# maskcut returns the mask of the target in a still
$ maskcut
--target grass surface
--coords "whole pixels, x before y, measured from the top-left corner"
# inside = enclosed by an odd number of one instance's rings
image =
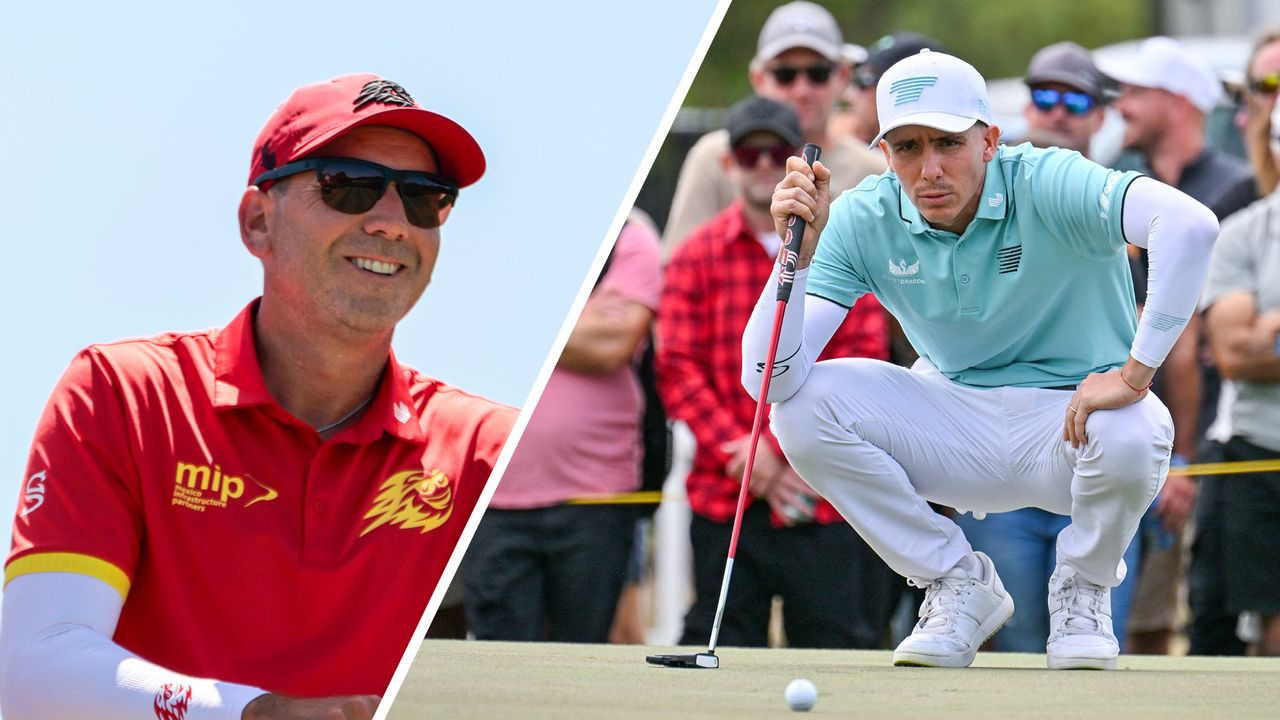
[[[669,649],[634,646],[427,641],[423,644],[388,717],[392,720],[427,718],[780,718],[792,716],[783,699],[784,686],[795,677],[807,677],[816,684],[820,696],[810,715],[859,718],[1128,718],[1280,718],[1280,659],[1121,656],[1117,672],[1047,671],[1044,655],[980,653],[971,669],[893,668],[889,651],[847,651],[721,648],[719,670],[688,670],[648,666],[643,657],[660,652],[697,652],[706,648]]]

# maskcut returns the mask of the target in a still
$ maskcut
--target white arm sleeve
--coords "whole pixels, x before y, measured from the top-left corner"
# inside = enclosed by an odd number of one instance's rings
[[[0,614],[0,711],[7,720],[63,720],[67,718],[93,718],[104,720],[168,719],[203,720],[239,720],[246,704],[266,692],[257,688],[180,675],[134,656],[111,640],[123,602],[116,589],[97,579],[73,573],[46,572],[20,576],[11,581],[5,589]],[[176,712],[185,704],[185,712]]]
[[[800,388],[817,358],[850,311],[828,300],[805,294],[808,272],[806,268],[796,272],[791,298],[786,305],[768,397],[768,403],[782,402],[796,393]],[[758,401],[777,306],[776,291],[780,267],[776,264],[754,308],[743,335],[742,383],[752,398]]]
[[[1147,298],[1131,351],[1133,358],[1150,367],[1159,367],[1195,311],[1207,274],[1211,252],[1218,233],[1218,223],[1213,213],[1205,206],[1172,187],[1150,178],[1140,177],[1131,182],[1124,199],[1122,220],[1124,234],[1129,243],[1148,249],[1149,264]]]

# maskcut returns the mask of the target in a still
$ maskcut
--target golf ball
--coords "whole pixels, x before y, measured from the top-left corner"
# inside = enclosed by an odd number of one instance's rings
[[[804,678],[793,679],[785,688],[785,699],[790,709],[794,711],[808,711],[815,705],[818,694],[817,689],[813,682]]]

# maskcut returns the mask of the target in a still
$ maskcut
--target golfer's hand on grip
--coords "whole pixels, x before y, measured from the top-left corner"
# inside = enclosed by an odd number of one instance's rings
[[[251,701],[242,713],[241,720],[371,720],[381,699],[375,695],[353,695],[316,698],[296,698],[273,694],[264,694]]]
[[[813,257],[820,234],[827,222],[830,203],[830,171],[818,160],[811,167],[799,156],[788,158],[786,166],[787,173],[781,182],[776,186],[771,205],[771,211],[777,231],[785,243],[789,217],[794,214],[806,222],[804,235],[799,253],[797,269],[803,269],[809,265]]]

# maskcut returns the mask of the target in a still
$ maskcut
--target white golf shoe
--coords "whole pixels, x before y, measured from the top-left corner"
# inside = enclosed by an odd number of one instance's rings
[[[974,552],[982,567],[982,576],[979,580],[957,566],[946,575],[933,581],[908,580],[910,584],[926,589],[926,596],[919,612],[920,620],[911,633],[894,651],[894,666],[946,667],[962,668],[972,664],[980,645],[1002,627],[1014,613],[1013,599],[1005,590],[989,557],[982,552]]]
[[[1074,569],[1060,564],[1050,578],[1048,604],[1050,615],[1050,634],[1046,645],[1048,669],[1080,669],[1115,670],[1118,653],[1118,643],[1113,632],[1110,598],[1110,588],[1092,583],[1077,574]]]

